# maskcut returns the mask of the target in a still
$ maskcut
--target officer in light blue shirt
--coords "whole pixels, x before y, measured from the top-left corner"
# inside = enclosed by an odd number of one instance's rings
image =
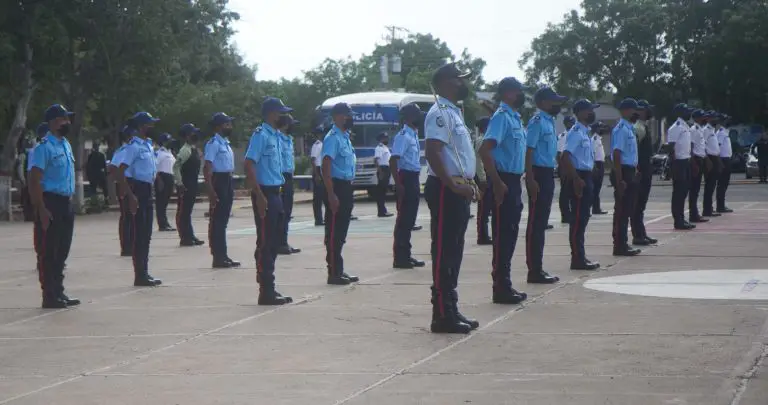
[[[146,287],[157,286],[161,284],[161,280],[153,278],[148,272],[148,260],[153,224],[153,214],[152,191],[156,173],[155,158],[151,140],[155,135],[155,125],[159,120],[147,112],[138,112],[131,119],[129,125],[135,130],[135,134],[123,150],[118,170],[116,171],[120,187],[132,215],[133,224],[132,251],[134,270],[134,286],[142,286]]]
[[[281,144],[280,145],[282,170],[282,174],[285,181],[281,189],[281,196],[283,203],[283,220],[281,221],[284,229],[278,247],[278,254],[287,255],[300,253],[301,249],[295,248],[288,244],[288,236],[289,226],[292,215],[294,200],[294,183],[293,179],[295,168],[295,156],[293,132],[295,128],[299,125],[299,121],[288,115],[283,115],[280,119],[278,126]]]
[[[359,281],[358,277],[347,274],[344,269],[342,254],[342,248],[346,240],[353,207],[353,191],[352,184],[355,174],[356,157],[350,139],[350,131],[354,124],[354,112],[347,103],[338,103],[332,107],[330,114],[333,122],[333,126],[324,139],[321,154],[323,179],[327,193],[328,206],[326,210],[325,226],[328,275],[327,283],[331,285],[345,285]]]
[[[534,98],[538,111],[528,123],[527,132],[526,179],[529,201],[529,214],[526,235],[526,251],[528,272],[527,283],[550,284],[560,281],[558,277],[549,275],[543,268],[543,254],[545,242],[545,232],[548,228],[548,224],[555,187],[554,178],[554,170],[557,153],[557,138],[554,119],[560,112],[563,104],[568,98],[557,94],[551,87],[543,87],[534,93]]]
[[[397,197],[397,216],[394,229],[393,268],[407,269],[425,266],[425,262],[412,257],[411,235],[417,218],[420,195],[420,184],[419,179],[421,167],[420,160],[420,146],[418,138],[418,128],[423,124],[424,114],[417,104],[412,103],[402,107],[399,111],[403,127],[394,137],[389,165],[395,181]]]
[[[507,77],[498,82],[497,97],[500,101],[500,106],[491,118],[483,139],[479,152],[495,201],[494,219],[492,223],[493,254],[492,259],[493,302],[499,304],[517,304],[528,298],[526,293],[517,291],[512,287],[511,276],[511,261],[516,245],[523,206],[522,199],[521,177],[525,170],[526,135],[519,112],[525,101],[525,86],[514,77]]]
[[[29,192],[31,201],[35,211],[34,244],[37,255],[37,264],[42,291],[42,308],[62,308],[80,304],[79,300],[67,297],[64,291],[63,281],[64,277],[63,272],[72,241],[74,222],[74,211],[70,201],[75,189],[75,162],[71,146],[66,137],[69,133],[71,125],[70,118],[75,115],[59,104],[54,104],[47,109],[44,114],[49,130],[38,145],[32,150],[29,165]]]
[[[633,124],[639,117],[639,104],[634,98],[625,98],[620,103],[618,107],[622,117],[613,129],[610,149],[614,167],[611,173],[613,177],[615,205],[614,215],[613,254],[617,256],[634,256],[640,253],[639,249],[632,248],[628,243],[628,231],[629,221],[636,198],[637,188],[637,183],[636,179],[637,173],[638,155],[637,142]]]
[[[234,118],[222,112],[216,112],[212,117],[208,124],[214,135],[206,144],[204,150],[204,165],[203,170],[209,197],[210,208],[209,215],[210,219],[209,244],[213,258],[212,268],[225,268],[240,267],[240,262],[231,259],[228,255],[226,236],[226,231],[234,199],[234,189],[232,175],[234,171],[234,156],[229,139],[233,129],[232,123]]]
[[[590,126],[597,120],[594,110],[600,106],[586,99],[580,99],[574,103],[572,110],[577,122],[566,135],[566,143],[561,161],[562,173],[565,182],[570,183],[571,189],[569,204],[573,211],[573,215],[570,223],[569,241],[571,248],[571,270],[595,270],[599,268],[599,263],[593,262],[585,257],[584,238],[587,224],[589,220],[594,192],[593,170],[594,166],[594,148],[590,134]]]
[[[123,257],[129,257],[133,255],[133,244],[132,240],[134,220],[125,196],[126,192],[121,187],[122,185],[118,180],[117,185],[117,190],[120,213],[118,230],[121,251],[120,255]],[[122,163],[128,143],[132,138],[136,131],[131,125],[124,125],[119,134],[120,147],[114,152],[108,166],[108,174],[114,179],[119,179],[117,172]]]
[[[280,190],[285,181],[283,173],[284,164],[282,152],[283,142],[279,128],[285,128],[285,119],[292,120],[288,115],[293,109],[284,105],[280,99],[268,97],[263,100],[261,113],[264,121],[252,134],[245,157],[245,171],[251,190],[251,199],[257,231],[256,249],[254,255],[257,271],[257,281],[260,285],[258,305],[282,305],[292,302],[292,298],[283,296],[275,290],[275,263],[284,227],[284,208]]]

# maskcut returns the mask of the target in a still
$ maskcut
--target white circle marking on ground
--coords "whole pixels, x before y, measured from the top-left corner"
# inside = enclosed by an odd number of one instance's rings
[[[736,269],[724,270],[700,270],[645,273],[601,278],[590,280],[584,283],[585,288],[606,292],[632,295],[671,298],[724,300],[768,300],[768,269]]]

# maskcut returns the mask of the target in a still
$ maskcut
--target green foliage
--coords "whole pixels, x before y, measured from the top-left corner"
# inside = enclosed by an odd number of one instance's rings
[[[299,175],[304,175],[311,174],[311,161],[310,157],[306,156],[299,156],[295,158],[295,173]]]

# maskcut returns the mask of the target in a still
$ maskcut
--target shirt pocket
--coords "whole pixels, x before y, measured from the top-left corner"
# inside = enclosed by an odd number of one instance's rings
[[[278,153],[276,144],[267,144],[264,149],[262,153],[262,158],[267,168],[278,171],[280,168],[280,157]]]
[[[340,159],[348,169],[351,165],[353,168],[355,164],[354,159],[354,154],[352,148],[348,145],[341,144],[339,150],[338,154],[340,157]]]

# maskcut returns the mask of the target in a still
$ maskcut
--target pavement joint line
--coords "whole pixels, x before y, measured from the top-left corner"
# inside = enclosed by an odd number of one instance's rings
[[[610,378],[621,378],[625,377],[654,379],[659,378],[693,379],[706,378],[706,375],[653,374],[634,374],[630,376],[617,374],[583,373],[526,373],[480,372],[476,373],[470,372],[425,372],[423,373],[408,373],[408,375],[415,376],[443,376],[447,375],[464,376],[498,376],[521,377],[587,377]],[[265,372],[263,373],[253,372],[247,373],[102,373],[94,374],[91,376],[114,377],[125,377],[148,376],[164,377],[165,376],[270,376],[274,375],[285,376],[326,376],[330,375],[337,376],[382,375],[389,375],[385,372]],[[35,378],[48,377],[46,376],[29,376]],[[23,378],[25,377],[12,377],[8,379]],[[0,377],[0,381],[4,378]]]
[[[760,341],[753,342],[753,348],[745,353],[741,360],[734,370],[735,373],[739,379],[730,405],[739,405],[752,379],[756,376],[762,365],[768,356],[768,316],[758,336],[756,336]]]
[[[590,278],[594,275],[609,269],[631,258],[629,257],[624,257],[617,260],[612,264],[591,273],[583,275],[564,283],[560,283],[529,300],[525,301],[518,306],[497,317],[481,327],[476,331],[436,351],[431,354],[404,367],[392,373],[388,376],[365,387],[338,401],[334,402],[334,405],[342,405],[368,392],[381,386],[398,377],[409,373],[409,371],[421,365],[438,357],[444,353],[466,342],[495,325],[509,319],[516,314],[523,311],[529,306],[557,291],[580,282],[586,279]],[[679,236],[662,242],[650,248],[660,247],[681,237]],[[673,215],[670,214],[650,220],[656,222],[672,216]]]
[[[203,337],[213,335],[221,331],[267,315],[275,312],[283,308],[288,308],[294,305],[300,305],[329,296],[344,293],[355,289],[356,285],[353,284],[339,289],[318,293],[298,299],[289,305],[275,307],[269,310],[248,316],[244,318],[231,322],[219,327],[195,334],[187,338],[159,348],[150,350],[140,355],[106,366],[97,369],[86,371],[74,376],[0,401],[0,405],[6,404],[68,383],[73,382],[85,377],[113,369],[117,367],[122,367],[148,358],[152,355],[169,350],[189,342],[197,340]],[[394,276],[396,272],[381,275],[368,280],[374,281]],[[62,310],[58,310],[50,313],[57,313]]]

